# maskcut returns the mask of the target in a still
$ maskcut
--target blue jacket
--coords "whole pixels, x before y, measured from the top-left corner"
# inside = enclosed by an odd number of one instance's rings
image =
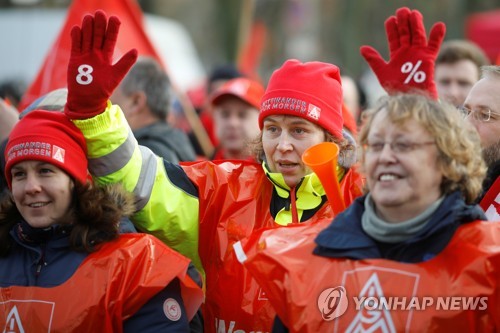
[[[446,197],[423,229],[413,237],[404,242],[395,244],[378,242],[365,233],[361,225],[361,218],[365,210],[364,204],[365,196],[356,199],[345,211],[338,215],[328,227],[319,233],[316,239],[317,246],[314,251],[316,255],[333,258],[348,258],[357,260],[366,259],[380,258],[409,263],[423,262],[432,258],[441,252],[447,245],[460,225],[478,220],[486,220],[486,216],[478,205],[466,205],[459,192],[454,192]],[[276,333],[284,333],[289,331],[277,316],[272,331]]]
[[[353,204],[336,218],[326,229],[319,233],[316,239],[317,246],[314,252],[317,255],[334,258],[366,259],[373,258],[379,258],[388,259],[400,262],[416,263],[428,260],[432,258],[443,250],[449,242],[460,225],[477,220],[486,220],[484,213],[479,206],[466,205],[459,192],[454,192],[446,197],[423,229],[417,234],[405,242],[395,244],[378,242],[365,233],[361,225],[361,217],[365,210],[364,203],[365,197],[357,198]]]
[[[69,246],[68,230],[62,227],[54,226],[47,230],[31,229],[29,233],[30,241],[21,236],[17,225],[9,232],[14,241],[8,256],[0,258],[0,287],[19,286],[28,286],[51,287],[59,285],[70,279],[88,254],[72,251]],[[137,312],[123,323],[123,332],[189,332],[188,322],[184,308],[181,317],[178,321],[171,321],[164,315],[163,304],[167,298],[174,298],[183,308],[183,301],[181,296],[179,279],[175,279],[164,289],[152,298]],[[27,223],[21,222],[25,231]]]

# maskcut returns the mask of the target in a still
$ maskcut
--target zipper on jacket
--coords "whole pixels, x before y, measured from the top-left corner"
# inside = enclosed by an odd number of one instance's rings
[[[42,246],[41,247],[41,256],[37,264],[35,274],[35,281],[39,276],[41,272],[42,268],[42,267],[46,265],[45,258],[45,245],[44,245]]]
[[[292,215],[292,223],[294,223],[295,224],[300,222],[298,219],[298,215],[296,203],[296,187],[293,187],[290,191],[290,199],[291,207],[290,207]]]
[[[300,223],[299,219],[298,218],[298,214],[296,204],[296,188],[300,187],[304,180],[304,178],[302,178],[296,186],[290,189],[289,194],[289,199],[291,200],[285,202],[285,208],[284,206],[285,211],[290,211],[291,209],[292,215],[292,223]],[[266,172],[266,177],[276,186],[286,191],[288,191],[287,189],[281,186],[277,183]]]

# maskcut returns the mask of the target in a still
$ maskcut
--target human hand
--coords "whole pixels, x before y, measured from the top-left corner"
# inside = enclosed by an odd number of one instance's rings
[[[425,92],[433,99],[438,100],[437,90],[434,80],[434,64],[446,31],[444,23],[438,22],[431,28],[429,39],[427,40],[422,14],[416,10],[412,11],[406,7],[396,10],[396,15],[388,18],[385,22],[386,31],[390,53],[390,59],[387,63],[374,48],[369,46],[361,46],[360,52],[374,72],[383,88],[390,94],[420,90]]]
[[[116,16],[112,16],[108,19],[103,11],[99,10],[93,15],[85,15],[81,26],[74,26],[71,31],[71,52],[67,74],[68,95],[65,112],[71,119],[84,119],[93,117],[103,112],[106,108],[107,100],[137,59],[137,50],[133,49],[127,53],[114,65],[112,64],[114,51],[118,36],[120,21]]]

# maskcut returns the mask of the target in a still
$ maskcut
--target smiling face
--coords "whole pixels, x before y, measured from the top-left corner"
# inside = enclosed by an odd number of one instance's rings
[[[441,184],[443,175],[438,166],[438,149],[432,142],[431,134],[415,120],[409,119],[401,125],[397,125],[391,122],[387,115],[387,111],[384,109],[374,116],[367,138],[367,145],[383,146],[380,151],[365,148],[363,165],[367,178],[367,183],[379,216],[390,222],[395,222],[407,220],[416,216],[424,211],[441,196]],[[389,144],[382,145],[386,142],[405,147],[413,145],[413,149],[396,153],[392,149]]]
[[[302,161],[302,155],[307,148],[325,141],[325,133],[322,128],[300,117],[284,115],[275,115],[264,118],[262,133],[262,142],[267,164],[271,171],[281,173],[287,185],[291,188],[296,186],[304,176],[311,172]]]
[[[12,193],[15,204],[20,213],[29,225],[35,228],[45,228],[60,221],[60,220],[70,209],[74,184],[72,180],[64,171],[53,165],[45,162],[35,161],[23,161],[13,166],[11,170],[12,180]]]

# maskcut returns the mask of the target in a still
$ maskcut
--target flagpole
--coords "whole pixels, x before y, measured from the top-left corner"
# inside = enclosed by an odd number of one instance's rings
[[[237,54],[235,62],[239,61],[242,57],[242,53],[244,52],[250,33],[250,29],[252,25],[255,8],[255,0],[243,0],[241,7],[239,24],[238,33]]]
[[[211,158],[214,153],[214,148],[208,135],[203,125],[200,120],[199,116],[193,106],[186,94],[179,89],[173,83],[172,88],[177,96],[182,107],[182,110],[190,126],[192,131],[196,138],[204,154],[207,158]]]

